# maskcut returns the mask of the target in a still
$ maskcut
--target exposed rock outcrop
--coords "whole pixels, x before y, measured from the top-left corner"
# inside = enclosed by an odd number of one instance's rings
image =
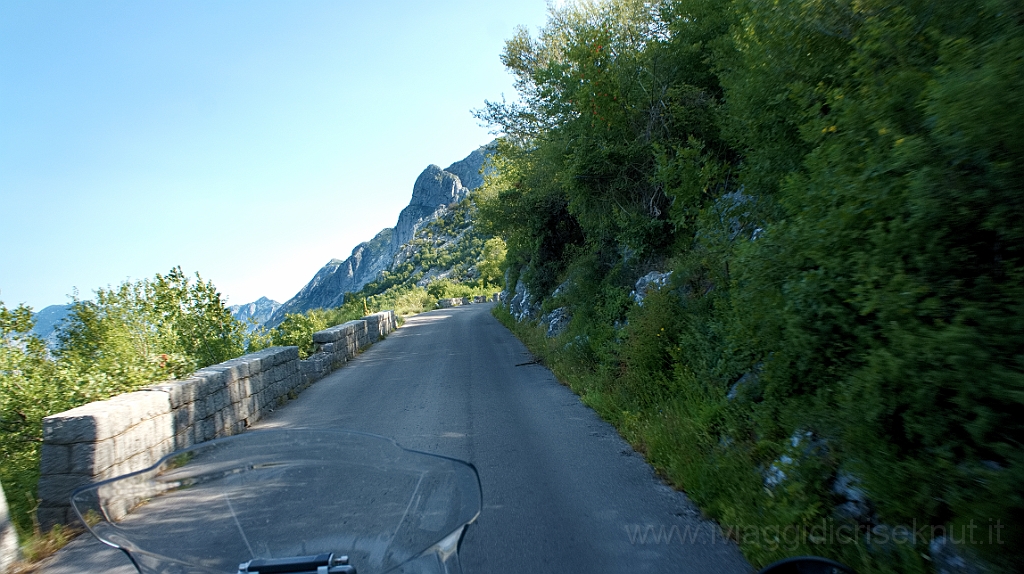
[[[546,334],[547,338],[553,338],[558,336],[565,332],[568,328],[572,318],[569,310],[565,307],[560,307],[541,317],[542,322],[548,324],[548,328]]]
[[[527,319],[533,319],[539,314],[540,308],[540,304],[534,301],[529,289],[524,281],[517,281],[514,292],[509,301],[509,309],[511,314],[517,321],[521,322]]]
[[[412,239],[416,231],[426,223],[436,218],[440,211],[449,205],[461,201],[471,190],[463,186],[459,177],[432,164],[423,171],[415,182],[410,203],[400,214],[395,230],[392,255],[403,245]]]
[[[665,286],[671,278],[672,272],[661,273],[657,271],[652,271],[638,280],[635,285],[635,289],[629,294],[638,305],[642,305],[649,289],[653,288],[659,288]]]
[[[484,146],[474,151],[468,156],[462,160],[458,161],[443,170],[458,176],[463,186],[469,190],[473,190],[479,187],[483,184],[485,175],[490,174],[493,169],[487,163],[487,159],[490,152],[488,146]]]

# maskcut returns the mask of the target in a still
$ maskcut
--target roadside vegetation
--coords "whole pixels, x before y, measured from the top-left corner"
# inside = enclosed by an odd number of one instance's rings
[[[237,357],[246,351],[244,324],[234,320],[212,282],[186,276],[179,267],[164,275],[95,291],[95,299],[83,300],[74,295],[71,312],[59,331],[59,346],[49,351],[41,340],[30,333],[32,325],[31,309],[21,306],[10,310],[0,301],[0,460],[0,477],[10,508],[12,518],[22,540],[29,546],[39,545],[39,533],[34,522],[43,418],[94,401],[102,400],[163,380],[186,377],[196,369]]]
[[[492,174],[478,195],[479,227],[507,242],[508,295],[517,314],[497,313],[563,379],[732,536],[755,566],[801,553],[831,556],[863,572],[930,572],[954,556],[996,572],[1016,572],[1024,559],[1024,424],[1015,413],[1024,412],[1024,142],[1018,127],[1024,120],[1024,12],[1011,0],[881,2],[804,0],[707,2],[702,0],[605,0],[552,8],[547,25],[535,36],[523,29],[507,42],[502,61],[516,77],[519,102],[489,102],[477,114],[500,133]],[[559,308],[572,319],[554,338],[542,317]],[[659,271],[664,283],[635,294],[638,278]]]

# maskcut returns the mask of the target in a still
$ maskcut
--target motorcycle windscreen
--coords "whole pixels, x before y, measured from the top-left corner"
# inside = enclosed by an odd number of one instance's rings
[[[384,573],[424,561],[415,559],[436,551],[478,516],[482,500],[476,469],[461,461],[404,449],[388,439],[359,433],[303,430],[267,430],[211,441],[166,457],[149,469],[79,489],[71,498],[75,510],[99,540],[126,551],[142,572],[237,572],[239,564],[255,558],[281,558],[328,553],[347,556],[360,574]]]

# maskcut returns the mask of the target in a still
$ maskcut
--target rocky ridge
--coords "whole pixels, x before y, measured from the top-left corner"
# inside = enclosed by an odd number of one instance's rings
[[[483,183],[483,172],[489,153],[489,146],[483,146],[445,169],[433,164],[424,169],[415,181],[410,202],[401,212],[395,227],[382,230],[372,239],[357,246],[346,260],[332,259],[291,299],[279,307],[265,324],[270,327],[280,324],[287,314],[299,313],[318,308],[332,308],[342,305],[346,293],[356,292],[388,270],[408,259],[408,249],[402,250],[415,236],[417,231],[447,213],[450,209],[466,198],[469,192]]]
[[[33,314],[33,318],[34,324],[32,329],[32,333],[43,340],[49,349],[56,349],[59,343],[58,338],[58,326],[69,316],[72,306],[70,305],[50,305]]]
[[[262,297],[256,301],[241,305],[233,305],[228,307],[229,311],[235,319],[248,324],[251,319],[260,324],[265,323],[282,304],[266,297]]]

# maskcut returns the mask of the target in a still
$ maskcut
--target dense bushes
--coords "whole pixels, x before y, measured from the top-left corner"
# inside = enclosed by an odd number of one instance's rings
[[[507,43],[504,61],[517,78],[523,104],[490,104],[480,113],[505,133],[479,210],[490,228],[507,240],[510,271],[537,293],[560,293],[543,307],[564,306],[574,315],[571,327],[548,351],[548,359],[582,394],[725,527],[792,528],[806,534],[821,521],[858,528],[862,535],[847,543],[804,536],[784,545],[779,538],[733,534],[756,564],[799,552],[829,554],[853,563],[859,571],[926,571],[931,543],[945,534],[966,554],[1009,572],[1018,567],[1024,542],[1024,428],[1012,414],[1022,409],[1024,376],[1022,143],[1017,126],[1024,120],[1021,12],[1012,1],[930,2],[730,2],[617,0],[557,9],[536,39],[522,32]],[[654,269],[673,272],[671,283],[636,306],[627,297],[636,279]],[[906,541],[893,535],[901,525],[929,526]]]

